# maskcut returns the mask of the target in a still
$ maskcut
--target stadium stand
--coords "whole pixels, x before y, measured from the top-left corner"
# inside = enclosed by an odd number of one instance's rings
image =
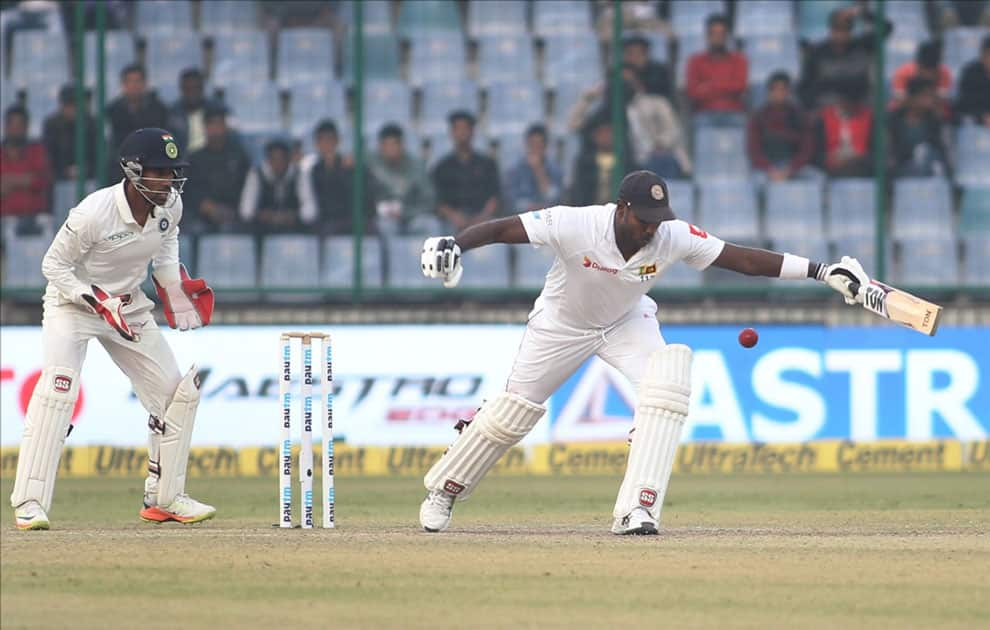
[[[483,2],[471,2],[468,6],[468,19],[467,23],[469,36],[474,37],[489,35],[517,35],[527,32],[527,3],[516,0],[490,0]]]
[[[593,37],[592,27],[591,8],[589,4],[580,0],[557,0],[553,2],[539,2],[533,3],[533,30],[536,35],[543,37],[558,34],[569,34],[577,36]]]
[[[148,0],[137,3],[135,7],[135,29],[142,34],[149,34],[153,32],[172,34],[189,32],[193,30],[192,3],[188,0]]]
[[[259,3],[253,0],[211,0],[199,3],[199,22],[201,31],[211,33],[236,33],[242,31],[251,31],[257,27],[259,20]]]
[[[761,239],[760,224],[755,194],[751,183],[743,180],[713,181],[702,179],[699,184],[699,219],[701,227],[724,239],[754,243]]]
[[[510,248],[506,245],[494,245],[469,251],[464,254],[463,262],[465,269],[471,269],[470,273],[465,274],[460,285],[466,288],[481,289],[491,289],[508,288],[510,284],[509,259]]]
[[[794,34],[794,6],[790,3],[783,3],[776,0],[747,0],[749,1],[736,3],[735,28],[735,35],[743,37]]]
[[[211,36],[213,44],[213,60],[210,76],[211,80],[215,85],[224,86],[236,83],[246,84],[261,81],[266,81],[270,78],[269,67],[269,45],[267,33],[255,30],[244,30],[237,32],[222,32]]]
[[[137,60],[136,48],[132,34],[128,31],[106,31],[104,48],[106,80],[109,86],[115,85],[121,69]],[[86,33],[84,42],[85,68],[85,84],[89,87],[93,87],[96,83],[97,49],[97,33],[91,31]]]
[[[326,81],[314,80],[295,84],[289,90],[290,131],[293,136],[300,137],[311,134],[317,123],[326,118],[330,118],[336,121],[344,121],[347,111],[343,85],[335,81]]]
[[[280,85],[291,88],[296,86],[303,87],[313,82],[325,82],[333,79],[335,63],[334,44],[331,33],[325,29],[311,28],[296,28],[279,31],[277,42],[276,76]]]
[[[959,268],[956,239],[947,234],[930,235],[900,240],[900,261],[899,270],[894,279],[905,286],[920,285],[958,284],[959,280]]]
[[[513,252],[515,256],[515,269],[513,286],[516,288],[537,290],[542,288],[546,275],[554,261],[555,255],[551,249],[547,247],[536,248],[530,246],[516,248]]]
[[[726,3],[722,0],[694,0],[690,2],[677,2],[669,4],[671,28],[678,38],[689,36],[700,36],[704,35],[705,20],[711,14],[726,14]]]
[[[421,111],[420,132],[425,135],[433,135],[447,132],[447,115],[453,111],[462,109],[476,113],[480,109],[477,85],[471,80],[450,81],[444,80],[424,83],[421,88]]]
[[[262,239],[259,286],[264,289],[274,289],[283,288],[304,290],[313,288],[313,279],[320,277],[320,239],[314,235],[268,235]],[[299,295],[281,295],[274,293],[265,296],[268,301],[306,301]],[[320,296],[310,295],[309,300]]]
[[[535,64],[531,37],[525,33],[520,35],[487,35],[479,38],[478,77],[479,83],[485,86],[491,83],[502,81],[511,81],[535,79]]]
[[[355,262],[355,240],[349,236],[332,236],[324,239],[320,277],[322,286],[331,289],[347,288],[353,285],[353,273]],[[379,288],[383,285],[384,277],[382,262],[382,251],[380,241],[374,237],[365,237],[362,241],[361,253],[362,253],[361,265],[362,281],[365,287]]]
[[[816,240],[824,244],[824,224],[822,215],[823,195],[821,184],[814,181],[791,180],[787,181],[769,183],[765,188],[766,202],[766,212],[765,217],[769,235],[774,238]]]
[[[441,31],[414,35],[410,39],[410,55],[408,71],[409,84],[419,86],[428,81],[457,81],[466,79],[466,57],[464,39],[459,31]]]
[[[952,215],[951,194],[948,182],[941,178],[908,178],[895,181],[893,197],[893,227],[892,234],[897,241],[934,235],[950,234],[953,228]]]

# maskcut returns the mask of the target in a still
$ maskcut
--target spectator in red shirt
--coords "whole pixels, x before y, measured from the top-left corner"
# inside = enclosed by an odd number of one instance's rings
[[[937,104],[944,120],[948,120],[951,115],[950,103],[952,84],[952,77],[950,69],[946,65],[941,63],[941,45],[937,42],[923,42],[917,49],[915,60],[903,64],[896,70],[892,80],[893,99],[891,104],[893,109],[903,103],[907,94],[907,86],[911,79],[918,78],[923,79],[931,83],[936,88]]]
[[[807,165],[812,157],[813,141],[811,124],[806,114],[793,100],[791,77],[785,72],[775,72],[767,81],[767,102],[753,114],[748,123],[747,146],[750,161],[758,178],[775,182],[782,181],[795,177],[808,178],[820,178],[822,173]]]
[[[748,66],[745,56],[741,52],[728,50],[729,27],[727,19],[721,15],[711,15],[706,22],[706,34],[707,50],[690,57],[687,68],[686,91],[692,105],[695,124],[705,126],[741,125],[745,123],[745,95],[747,86]]]
[[[864,102],[869,80],[865,77],[849,77],[835,83],[838,101],[824,107],[821,111],[817,125],[816,134],[820,151],[820,162],[830,177],[868,177],[872,175],[873,158],[871,148],[872,126],[873,122],[872,109]]]
[[[44,223],[35,219],[40,215],[50,213],[49,197],[52,178],[44,147],[38,142],[27,142],[28,113],[21,105],[14,105],[7,109],[4,116],[4,137],[0,154],[0,216],[7,218],[12,216],[17,217],[17,233],[38,232]]]

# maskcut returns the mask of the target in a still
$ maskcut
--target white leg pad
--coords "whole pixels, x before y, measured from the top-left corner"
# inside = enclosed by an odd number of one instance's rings
[[[509,449],[529,433],[546,411],[544,407],[512,393],[504,392],[483,405],[472,422],[446,452],[425,475],[424,484],[429,491],[442,490],[462,500],[467,498],[485,475]]]
[[[79,390],[78,372],[70,368],[58,367],[48,367],[43,370],[30,399],[25,419],[25,425],[19,451],[16,476],[10,504],[16,507],[30,500],[38,501],[46,513],[50,510],[55,480],[62,451]]]
[[[165,413],[161,428],[160,451],[158,461],[149,460],[149,470],[153,470],[157,463],[159,473],[158,506],[167,507],[172,503],[177,495],[184,492],[189,452],[195,417],[200,397],[200,383],[197,366],[193,365],[180,382]],[[149,453],[149,458],[154,454]]]
[[[687,416],[690,394],[691,351],[686,345],[674,344],[665,347],[653,353],[640,383],[630,451],[625,476],[619,491],[613,514],[615,518],[622,518],[638,507],[644,507],[659,522],[662,507],[683,425]]]

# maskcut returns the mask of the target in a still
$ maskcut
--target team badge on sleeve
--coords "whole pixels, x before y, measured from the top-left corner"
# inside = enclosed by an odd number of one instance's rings
[[[159,220],[159,228],[160,232],[164,232],[168,230],[170,224],[168,218],[164,217]]]

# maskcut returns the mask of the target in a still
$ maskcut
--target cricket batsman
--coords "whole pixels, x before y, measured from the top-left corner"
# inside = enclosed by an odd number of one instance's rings
[[[129,134],[120,148],[121,183],[91,193],[72,209],[43,259],[43,272],[48,281],[43,300],[43,370],[28,405],[11,500],[19,530],[48,529],[55,478],[79,388],[79,377],[90,339],[97,339],[128,378],[149,417],[149,461],[141,518],[147,521],[194,523],[214,517],[216,509],[185,495],[187,459],[200,392],[196,365],[181,375],[174,356],[152,316],[153,302],[139,289],[152,263],[153,278],[170,327],[186,331],[209,324],[215,296],[202,279],[191,279],[179,261],[178,228],[181,218],[185,162],[171,133],[161,128],[144,128]]]
[[[558,206],[476,224],[453,236],[427,238],[420,261],[425,276],[442,279],[445,287],[455,286],[463,275],[462,252],[493,243],[525,244],[550,247],[557,256],[531,313],[504,392],[485,402],[451,447],[426,474],[424,481],[428,494],[420,508],[420,523],[427,532],[441,532],[449,526],[455,500],[465,500],[504,453],[521,440],[545,413],[544,401],[588,358],[595,354],[621,372],[638,390],[626,472],[614,506],[612,534],[657,534],[661,510],[682,428],[688,413],[692,352],[686,345],[666,345],[657,322],[657,304],[646,295],[665,271],[680,260],[701,271],[712,265],[748,275],[822,281],[843,295],[848,304],[856,303],[849,281],[866,286],[870,279],[856,260],[847,257],[829,266],[799,256],[734,245],[673,216],[666,182],[651,171],[635,171],[623,178],[616,203],[584,207]]]

